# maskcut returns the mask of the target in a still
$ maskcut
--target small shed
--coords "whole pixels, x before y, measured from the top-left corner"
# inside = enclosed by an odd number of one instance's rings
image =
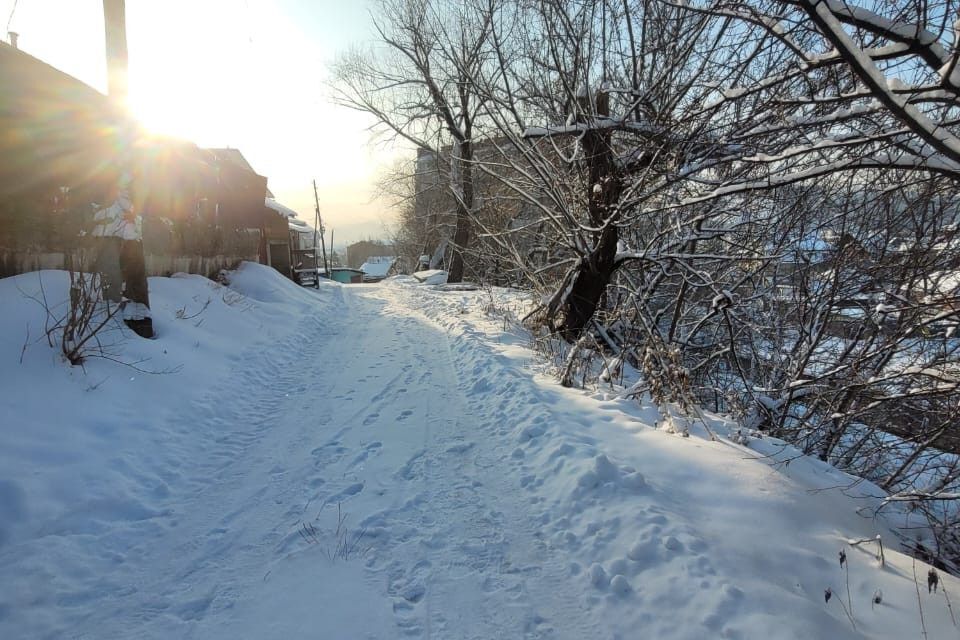
[[[335,281],[345,284],[358,284],[363,282],[363,274],[362,270],[345,267],[331,267],[330,272],[330,278]]]
[[[396,258],[387,256],[370,257],[361,265],[360,270],[364,273],[363,282],[379,282],[388,276],[396,261]]]

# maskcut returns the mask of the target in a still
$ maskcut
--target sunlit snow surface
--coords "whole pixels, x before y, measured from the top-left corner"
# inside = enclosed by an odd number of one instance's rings
[[[695,425],[689,439],[655,429],[655,408],[560,387],[543,370],[522,332],[489,310],[519,308],[520,298],[507,292],[445,291],[401,277],[376,285],[299,288],[263,266],[246,264],[222,286],[196,276],[149,279],[157,339],[148,342],[116,329],[103,338],[114,360],[90,358],[82,369],[65,364],[44,337],[45,311],[32,297],[44,297],[61,314],[68,282],[63,272],[43,272],[0,281],[0,638],[901,638],[922,636],[912,561],[901,554],[885,519],[870,516],[882,493],[768,439],[733,444],[730,425],[715,421],[718,443]],[[926,593],[926,565],[916,563],[924,621],[930,639],[958,637],[944,595]],[[887,541],[885,569],[876,562],[873,543],[850,548],[845,541],[877,536]],[[960,583],[941,574],[949,596],[960,606]],[[845,548],[850,574],[837,561]]]

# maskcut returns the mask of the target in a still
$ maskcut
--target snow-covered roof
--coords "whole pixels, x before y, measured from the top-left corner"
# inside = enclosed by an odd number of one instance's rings
[[[960,270],[955,270],[951,271],[939,271],[930,273],[927,278],[932,284],[932,288],[942,295],[952,296],[960,292]]]
[[[811,234],[804,237],[799,240],[798,245],[799,249],[806,252],[824,252],[832,249],[830,242],[825,239],[814,234]]]
[[[295,231],[303,233],[313,233],[314,231],[313,227],[312,227],[304,221],[297,218],[288,218],[288,225],[289,229]]]
[[[362,264],[360,268],[366,275],[374,277],[386,277],[395,260],[393,257],[372,257]]]
[[[297,212],[281,204],[274,199],[266,196],[265,201],[265,206],[289,218],[295,218],[299,215]]]

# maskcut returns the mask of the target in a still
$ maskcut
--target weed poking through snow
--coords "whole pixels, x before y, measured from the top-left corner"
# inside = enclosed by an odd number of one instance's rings
[[[329,561],[341,560],[346,561],[357,558],[362,558],[371,550],[371,546],[364,544],[367,528],[351,531],[347,525],[349,514],[343,512],[340,502],[337,506],[337,518],[335,527],[328,531],[319,529],[310,522],[300,522],[299,534],[307,544],[318,546]],[[321,518],[319,513],[316,519]]]

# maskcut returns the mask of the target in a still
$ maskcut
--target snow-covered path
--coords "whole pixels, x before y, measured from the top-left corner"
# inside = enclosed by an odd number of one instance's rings
[[[552,626],[560,622],[570,638],[590,636],[576,601],[562,602],[567,591],[555,587],[569,577],[568,569],[535,544],[537,526],[508,461],[499,459],[495,443],[506,432],[503,413],[485,414],[486,403],[469,401],[464,384],[482,392],[475,379],[462,384],[446,333],[374,288],[337,289],[336,312],[305,318],[298,330],[264,357],[261,347],[240,353],[230,375],[169,419],[192,446],[179,451],[180,474],[168,482],[153,527],[141,532],[134,548],[121,536],[123,564],[104,569],[103,584],[117,586],[92,592],[69,629],[73,637],[275,637],[308,629],[355,628],[360,637],[534,637],[546,620],[536,605],[549,605]],[[548,603],[537,601],[529,577],[552,594]],[[339,543],[357,547],[336,558]],[[344,518],[343,532],[337,535],[338,511]],[[569,612],[568,620],[556,621],[556,612]],[[210,436],[190,439],[189,432]]]
[[[491,300],[486,292],[446,292],[401,282],[303,291],[258,265],[247,265],[228,290],[200,278],[151,279],[159,340],[128,344],[127,357],[151,357],[158,367],[186,363],[169,375],[150,377],[92,360],[82,376],[33,349],[5,388],[1,406],[28,427],[4,431],[0,459],[0,638],[556,638],[899,638],[917,635],[920,625],[910,560],[888,548],[886,568],[878,568],[871,545],[847,547],[847,539],[890,535],[883,521],[857,512],[877,501],[858,488],[856,501],[833,487],[849,487],[851,478],[766,439],[746,446],[675,436],[652,428],[658,413],[637,403],[564,389],[537,373],[523,339],[484,311]],[[934,639],[956,632],[942,594],[923,594],[925,622]],[[12,306],[0,329],[14,334],[31,312]],[[2,345],[4,359],[20,356],[20,341]],[[835,562],[840,549],[847,549],[849,574]],[[953,592],[960,592],[955,579],[942,577]],[[826,587],[838,595],[824,603]]]

